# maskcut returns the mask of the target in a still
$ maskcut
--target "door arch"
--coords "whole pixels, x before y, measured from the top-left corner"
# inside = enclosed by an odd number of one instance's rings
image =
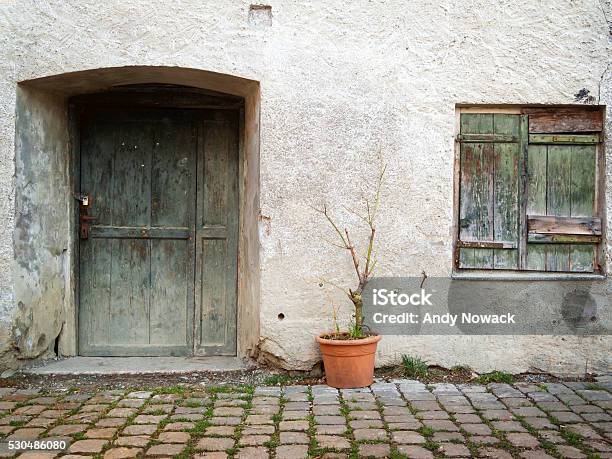
[[[86,97],[108,98],[109,94],[135,90],[137,85],[156,107],[177,103],[176,94],[170,102],[161,92],[182,86],[184,90],[198,93],[208,104],[219,103],[215,108],[223,110],[240,100],[243,105],[238,120],[238,166],[239,216],[237,249],[240,262],[237,267],[237,356],[247,356],[255,347],[259,337],[259,240],[257,230],[259,187],[259,85],[256,81],[202,70],[171,67],[135,66],[89,70],[58,75],[21,82],[17,90],[16,195],[17,206],[49,210],[26,215],[15,235],[16,274],[24,281],[15,284],[16,301],[36,308],[32,323],[25,333],[24,342],[36,342],[41,348],[32,350],[32,356],[55,346],[63,356],[76,355],[78,351],[78,243],[78,208],[72,194],[76,189],[72,173],[53,174],[40,178],[35,169],[49,154],[44,143],[54,142],[54,155],[49,156],[50,166],[64,172],[76,169],[78,124],[68,107]],[[48,260],[31,260],[32,241],[41,236],[35,232],[41,226],[44,233],[63,233],[48,223],[66,221],[74,229],[64,236],[56,237]],[[35,270],[49,272],[54,282],[42,283],[33,274]],[[36,187],[50,189],[50,194],[36,193],[32,199],[32,175],[37,175]]]

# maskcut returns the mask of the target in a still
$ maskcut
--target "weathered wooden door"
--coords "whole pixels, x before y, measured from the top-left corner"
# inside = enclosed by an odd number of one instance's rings
[[[237,182],[237,124],[234,112],[183,110],[99,110],[81,120],[80,194],[90,196],[86,212],[93,217],[87,237],[80,240],[80,271],[79,346],[81,355],[116,356],[152,355],[235,354],[236,280],[238,203]]]

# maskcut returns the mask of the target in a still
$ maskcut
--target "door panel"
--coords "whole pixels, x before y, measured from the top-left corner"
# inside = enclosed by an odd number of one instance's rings
[[[92,195],[89,214],[97,218],[91,227],[90,237],[80,241],[81,264],[80,281],[80,354],[85,355],[188,355],[192,353],[194,271],[195,181],[197,146],[197,118],[186,112],[124,110],[98,113],[82,122],[81,163],[81,192]]]
[[[195,353],[199,355],[236,355],[237,242],[238,238],[238,145],[237,141],[238,121],[236,114],[232,112],[218,112],[214,118],[204,120],[200,126],[200,142],[203,147],[198,165],[198,183],[196,241],[196,287],[195,294],[196,314]]]
[[[106,110],[83,119],[81,126],[81,192],[91,196],[89,214],[98,218],[91,226],[89,238],[80,241],[80,281],[79,346],[81,355],[119,356],[142,355],[236,355],[236,317],[238,206],[238,115],[232,111]]]

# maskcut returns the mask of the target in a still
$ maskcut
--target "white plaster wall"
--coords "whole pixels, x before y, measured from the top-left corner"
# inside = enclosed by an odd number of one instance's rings
[[[374,176],[376,151],[381,150],[390,167],[380,225],[380,275],[449,275],[452,266],[453,138],[455,134],[455,104],[573,104],[574,94],[586,87],[597,101],[603,96],[602,77],[610,61],[609,27],[603,14],[609,3],[594,0],[410,1],[271,1],[273,21],[248,21],[249,2],[176,0],[144,1],[0,0],[0,230],[0,345],[9,346],[15,309],[11,279],[14,215],[14,120],[16,83],[28,79],[84,69],[130,65],[159,65],[193,67],[261,81],[261,318],[262,350],[277,356],[286,368],[307,369],[319,359],[313,336],[329,326],[331,313],[327,291],[317,286],[319,275],[340,282],[353,280],[347,255],[320,240],[330,234],[324,222],[308,207],[326,201],[341,214],[342,205],[353,206]],[[598,361],[599,371],[612,368],[610,338],[463,337],[383,339],[377,362],[386,364],[402,353],[420,354],[435,364],[468,364],[478,370],[495,369],[523,371],[533,367],[569,371],[583,370],[585,360]],[[340,294],[331,293],[333,300],[348,306]],[[342,223],[356,223],[345,214],[338,217]],[[612,161],[608,161],[608,179],[612,179]]]

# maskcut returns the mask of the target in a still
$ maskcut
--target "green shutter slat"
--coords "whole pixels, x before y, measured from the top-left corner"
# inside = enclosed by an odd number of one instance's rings
[[[547,185],[547,211],[546,215],[553,216],[570,216],[571,204],[570,198],[571,184],[571,146],[549,145],[548,150]],[[570,246],[561,244],[546,246],[547,258],[547,271],[570,271],[569,259]]]
[[[495,144],[495,173],[494,184],[495,188],[494,205],[494,240],[517,242],[518,233],[518,156],[519,148],[518,144]],[[517,269],[518,265],[517,250],[502,250],[496,249],[494,255],[494,268],[499,269]]]
[[[571,147],[571,184],[570,195],[571,203],[570,205],[572,217],[589,217],[595,215],[595,183],[596,161],[596,149],[595,145],[576,145]],[[570,270],[574,272],[592,272],[594,268],[593,264],[595,251],[595,245],[572,245],[570,252]]]
[[[464,268],[491,269],[518,269],[517,245],[518,239],[518,202],[519,116],[502,114],[462,114],[460,139],[469,140],[461,143],[460,152],[461,157],[460,190],[460,241],[469,242],[492,243],[493,248],[499,242],[514,249],[488,248],[459,248],[459,267]]]
[[[547,145],[529,145],[528,149],[527,168],[527,175],[528,179],[527,190],[527,214],[546,215],[546,194],[547,182],[546,178],[547,164]],[[527,244],[527,269],[542,271],[546,270],[546,247],[538,244]]]

